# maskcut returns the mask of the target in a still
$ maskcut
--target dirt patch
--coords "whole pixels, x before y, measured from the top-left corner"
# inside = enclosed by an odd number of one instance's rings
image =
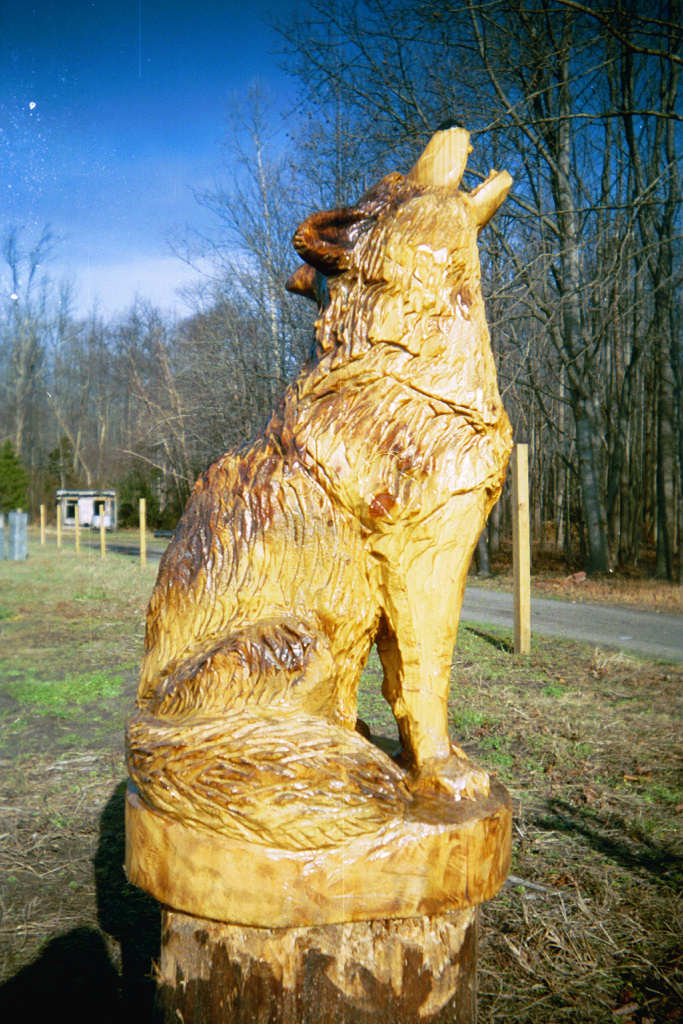
[[[454,664],[450,709],[453,737],[509,787],[515,806],[511,881],[484,909],[479,964],[479,1022],[577,1022],[640,1024],[681,1021],[680,924],[682,792],[679,735],[683,670],[560,640],[535,638],[528,658],[511,654],[511,635],[503,630],[462,628]],[[75,1020],[150,1021],[153,961],[158,954],[159,916],[155,903],[128,885],[123,874],[123,723],[132,703],[142,642],[143,610],[155,573],[122,556],[84,560],[33,549],[26,565],[0,563],[2,671],[0,675],[0,910],[0,1015],[7,1020],[52,1013],[67,991]],[[396,744],[396,727],[380,692],[381,670],[373,655],[364,676],[359,712],[388,749]],[[117,676],[123,681],[115,695],[92,700],[93,687],[102,695]],[[47,682],[55,688],[53,704],[39,699]],[[35,680],[33,700],[15,686]]]

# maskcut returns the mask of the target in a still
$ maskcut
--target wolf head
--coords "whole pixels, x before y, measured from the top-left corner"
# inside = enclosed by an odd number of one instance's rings
[[[451,226],[448,213],[458,210],[461,215],[456,219],[476,234],[485,226],[504,200],[512,183],[509,173],[492,171],[486,180],[470,193],[463,193],[459,188],[471,148],[468,132],[458,127],[436,133],[411,171],[405,176],[397,172],[391,173],[366,192],[355,205],[311,214],[296,230],[292,244],[306,262],[288,280],[287,289],[314,299],[320,299],[320,276],[334,278],[354,266],[357,247],[375,227],[394,219],[409,221],[415,212],[415,200],[424,198],[431,193],[439,210],[444,232],[448,233]],[[417,230],[421,236],[432,235],[423,220],[424,202],[419,207],[420,216]],[[408,206],[401,217],[401,209]]]
[[[399,344],[414,354],[460,316],[485,330],[477,242],[478,234],[503,202],[513,181],[507,172],[494,172],[469,194],[459,188],[471,147],[467,131],[455,127],[436,133],[411,171],[406,175],[391,173],[366,192],[354,206],[311,214],[297,229],[292,243],[306,263],[286,282],[289,290],[316,300],[322,313],[317,325],[318,358],[340,349],[350,359],[377,342]]]

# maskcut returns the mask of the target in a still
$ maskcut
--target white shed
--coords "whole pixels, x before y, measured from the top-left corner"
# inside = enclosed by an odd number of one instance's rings
[[[59,489],[56,493],[56,499],[60,512],[62,525],[66,527],[75,526],[77,508],[78,512],[79,525],[85,527],[99,528],[101,515],[104,515],[104,525],[107,530],[116,530],[118,517],[117,496],[115,490],[73,490]]]

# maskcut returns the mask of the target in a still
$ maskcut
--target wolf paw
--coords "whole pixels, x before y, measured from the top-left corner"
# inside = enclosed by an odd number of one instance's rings
[[[488,796],[490,788],[490,781],[488,773],[472,764],[472,763],[462,750],[454,745],[450,757],[446,760],[426,762],[420,769],[411,788],[415,793],[448,793],[456,802],[463,798],[472,799]]]

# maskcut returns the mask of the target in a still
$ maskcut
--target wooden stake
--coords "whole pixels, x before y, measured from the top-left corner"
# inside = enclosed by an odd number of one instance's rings
[[[62,524],[61,507],[60,503],[57,503],[56,508],[56,518],[57,540],[57,548],[61,550],[62,544]]]
[[[99,527],[100,535],[100,545],[101,557],[102,559],[106,558],[106,539],[105,522],[104,505],[102,508],[100,515]]]
[[[140,562],[141,566],[146,566],[146,499],[140,497],[139,502],[139,512],[140,546]]]
[[[514,653],[525,654],[530,653],[531,617],[530,582],[530,544],[529,521],[528,470],[528,445],[523,444],[514,446],[512,462],[513,508],[513,561],[514,583]]]
[[[80,524],[79,507],[77,501],[75,508],[75,549],[77,555],[80,551]]]
[[[41,546],[44,546],[46,541],[46,508],[44,504],[40,504],[40,540]]]

